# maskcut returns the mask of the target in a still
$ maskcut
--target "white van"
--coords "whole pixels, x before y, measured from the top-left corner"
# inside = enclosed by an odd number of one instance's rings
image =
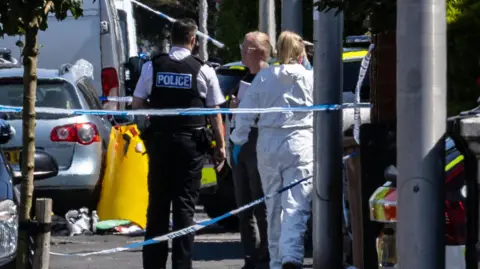
[[[129,62],[128,67],[132,64],[130,61],[132,59],[136,64],[138,60],[138,53],[137,36],[136,25],[133,13],[134,6],[131,0],[114,0],[115,7],[117,11],[119,18],[121,30],[123,41],[123,46],[126,60]],[[135,74],[131,74],[129,68],[125,68],[125,75],[126,95],[130,96],[132,95],[138,78],[136,78]],[[135,77],[130,77],[132,75]]]
[[[57,21],[53,14],[49,15],[47,31],[39,31],[39,57],[38,68],[55,69],[66,63],[74,63],[80,59],[85,59],[94,66],[94,85],[99,96],[105,96],[116,97],[125,96],[125,70],[124,66],[127,60],[120,24],[120,19],[113,0],[98,0],[94,2],[90,0],[83,0],[84,15],[76,20],[70,14],[64,21]],[[19,59],[21,50],[15,45],[18,40],[24,41],[23,36],[0,38],[0,48],[9,48],[12,52],[12,56]],[[124,107],[123,103],[111,102],[103,106],[108,109],[120,109]]]

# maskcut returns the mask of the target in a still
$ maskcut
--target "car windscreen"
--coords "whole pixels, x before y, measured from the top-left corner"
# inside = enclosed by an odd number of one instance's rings
[[[245,76],[246,72],[247,71],[223,71],[217,70],[217,77],[219,81],[220,87],[222,90],[225,96],[227,96],[233,94],[238,90],[238,86],[240,82],[241,79]]]
[[[343,69],[344,67],[344,91],[354,91],[357,83],[360,69],[361,65],[361,60],[358,61],[344,62]],[[368,69],[367,71],[362,85],[363,87],[367,86],[370,86]]]
[[[35,107],[46,107],[62,109],[80,109],[81,107],[78,96],[73,85],[66,81],[60,80],[45,80],[39,79],[37,82],[36,98]],[[24,91],[23,80],[19,78],[5,78],[0,80],[0,105],[22,107],[23,103],[23,95]],[[58,118],[65,117],[68,115],[60,115],[41,113],[37,113],[37,118]],[[9,119],[21,119],[21,113],[9,113]]]

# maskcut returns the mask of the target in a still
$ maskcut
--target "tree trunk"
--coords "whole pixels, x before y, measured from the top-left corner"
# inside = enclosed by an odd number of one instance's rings
[[[396,31],[390,31],[392,32],[377,34],[373,36],[373,42],[375,46],[372,57],[371,75],[371,89],[370,100],[373,106],[371,110],[371,123],[381,123],[392,122],[396,120]]]
[[[27,26],[25,36],[25,46],[23,52],[24,78],[23,79],[24,86],[23,109],[22,121],[23,123],[23,131],[22,144],[23,148],[22,155],[22,171],[21,194],[19,220],[21,224],[30,221],[30,213],[32,205],[33,187],[34,160],[35,146],[35,103],[36,97],[37,75],[36,73],[37,69],[38,43],[38,23],[31,22],[30,24],[26,23]],[[29,238],[28,229],[19,229],[19,237],[17,255],[17,269],[27,269],[29,262]]]

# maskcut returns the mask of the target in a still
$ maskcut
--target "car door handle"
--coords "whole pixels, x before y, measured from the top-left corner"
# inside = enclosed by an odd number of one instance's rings
[[[109,25],[107,21],[102,21],[100,22],[101,34],[105,34],[109,33]]]

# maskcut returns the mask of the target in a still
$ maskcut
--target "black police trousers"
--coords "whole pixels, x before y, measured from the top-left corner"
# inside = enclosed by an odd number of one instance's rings
[[[264,269],[269,268],[269,256],[267,232],[267,216],[265,203],[261,203],[255,207],[238,214],[241,239],[244,251],[244,258],[245,262],[244,269]],[[238,207],[245,205],[264,196],[260,176],[257,165],[256,147],[258,135],[258,128],[252,128],[249,136],[249,140],[243,145],[239,154],[237,164],[232,163],[236,202]]]
[[[195,204],[198,198],[201,184],[201,176],[206,149],[199,130],[190,132],[168,133],[154,133],[147,143],[147,149],[149,156],[149,169],[148,180],[149,202],[147,214],[146,240],[169,233],[170,209],[172,205],[173,225],[173,230],[178,230],[194,224]],[[194,241],[194,234],[189,234],[173,239],[172,245],[172,269],[192,269],[192,253]],[[166,268],[168,253],[168,241],[144,246],[143,251],[143,269],[161,269]]]

